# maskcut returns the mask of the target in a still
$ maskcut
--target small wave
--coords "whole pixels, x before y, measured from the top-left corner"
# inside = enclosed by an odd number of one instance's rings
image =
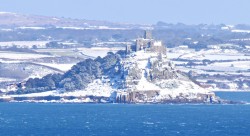
[[[179,126],[185,126],[187,124],[185,123],[179,123]]]
[[[152,122],[143,122],[143,124],[151,125],[155,124]]]

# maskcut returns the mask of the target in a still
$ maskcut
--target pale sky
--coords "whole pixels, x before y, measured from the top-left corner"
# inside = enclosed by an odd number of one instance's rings
[[[154,24],[159,21],[163,21],[169,23],[177,23],[179,22],[187,24],[198,24],[202,23],[209,24],[250,24],[250,0],[0,0],[0,11],[10,12],[14,12],[26,14],[40,15],[62,17],[67,17],[78,19],[101,20],[116,22],[134,23],[147,24]]]

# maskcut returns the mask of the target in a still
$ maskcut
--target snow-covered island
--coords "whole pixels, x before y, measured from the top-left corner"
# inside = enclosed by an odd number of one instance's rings
[[[161,41],[154,40],[152,37],[150,32],[146,31],[144,38],[138,38],[135,43],[135,45],[127,45],[126,51],[119,51],[116,53],[109,52],[104,58],[98,57],[95,59],[87,59],[74,65],[70,70],[63,74],[50,74],[40,79],[29,79],[26,81],[12,86],[11,90],[5,90],[0,97],[0,101],[17,102],[53,102],[92,103],[212,103],[216,104],[221,103],[233,103],[229,101],[222,100],[213,93],[203,88],[196,82],[190,79],[187,75],[176,69],[174,64],[168,59],[166,52],[166,48]]]

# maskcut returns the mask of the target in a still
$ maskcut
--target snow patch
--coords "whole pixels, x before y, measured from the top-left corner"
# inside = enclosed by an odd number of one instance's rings
[[[39,30],[43,30],[47,28],[41,27],[31,27],[21,26],[23,27],[18,27],[18,29],[28,29]]]
[[[246,30],[234,29],[235,30],[231,30],[231,32],[240,33],[250,33],[250,30]]]

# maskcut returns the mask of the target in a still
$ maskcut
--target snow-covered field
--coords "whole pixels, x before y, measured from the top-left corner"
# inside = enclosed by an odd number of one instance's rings
[[[5,82],[16,81],[16,79],[10,78],[1,78],[0,76],[0,82]]]
[[[214,90],[222,90],[220,89],[229,90],[234,90],[232,91],[244,89],[242,90],[250,90],[248,82],[250,79],[250,56],[245,52],[235,49],[239,46],[231,44],[220,44],[218,45],[211,45],[208,49],[204,49],[199,51],[195,51],[192,49],[185,49],[177,48],[167,49],[169,50],[168,54],[168,58],[175,59],[174,62],[177,66],[178,69],[184,72],[188,73],[188,72],[193,70],[196,81],[202,81],[203,84],[214,86],[209,89]],[[210,81],[214,81],[211,84]]]
[[[221,46],[227,46],[234,47],[234,45],[224,44],[222,45],[214,45],[210,47],[212,48],[207,49],[199,50],[201,51],[196,51],[192,49],[171,48],[169,49],[168,50],[168,58],[173,59],[180,58],[180,59],[199,60],[205,60],[203,59],[212,60],[236,60],[240,59],[242,60],[246,59],[250,59],[250,56],[247,55],[238,51],[235,49],[220,49]]]
[[[65,72],[71,69],[72,66],[76,64],[75,63],[69,64],[64,64],[50,63],[36,63],[42,65],[47,66],[58,69]]]
[[[92,48],[79,48],[63,49],[36,49],[35,51],[42,53],[46,53],[44,52],[50,53],[56,56],[61,56],[78,57],[83,58],[92,57],[90,58],[94,57],[94,58],[99,56],[102,57],[106,56],[108,52],[114,52],[114,53],[118,51],[119,50],[125,50],[125,48],[123,47],[115,47],[111,48],[99,47],[94,47]]]
[[[118,52],[116,51],[123,49],[124,51],[124,48],[106,48],[94,47],[92,48],[77,48],[79,51],[81,53],[88,56],[94,57],[98,57],[98,56],[102,57],[106,56],[108,52]]]
[[[0,51],[0,59],[3,58],[1,59],[6,59],[21,60],[25,60],[34,59],[48,57],[52,57],[54,56],[46,55],[37,54],[27,53],[16,52],[6,51]]]
[[[5,82],[11,82],[16,81],[20,82],[21,79],[26,80],[29,78],[40,78],[48,74],[52,73],[56,73],[60,72],[60,71],[53,69],[54,68],[56,68],[62,71],[66,71],[71,68],[72,64],[66,64],[54,65],[51,61],[51,64],[49,63],[42,64],[36,63],[36,59],[42,59],[47,60],[52,59],[56,56],[50,55],[39,54],[23,52],[4,51],[0,51],[0,66],[1,70],[9,72],[11,72],[7,74],[1,74],[0,79],[1,77],[0,83]],[[10,73],[16,74],[21,72],[19,71],[23,71],[23,76],[19,79],[8,79],[12,76]],[[45,66],[50,66],[48,67],[44,67]],[[52,68],[48,68],[51,67],[53,67]]]

